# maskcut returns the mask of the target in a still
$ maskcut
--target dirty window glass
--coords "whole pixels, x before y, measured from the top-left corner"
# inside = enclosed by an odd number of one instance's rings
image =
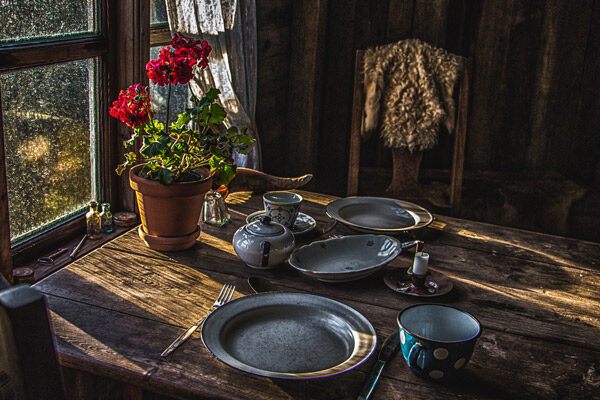
[[[0,75],[8,189],[8,193],[11,239],[13,243],[36,233],[54,223],[68,218],[82,210],[89,201],[96,198],[96,125],[97,115],[95,95],[97,59],[89,59],[27,69]]]
[[[168,22],[165,0],[151,0],[151,24],[165,23]]]
[[[30,40],[65,38],[70,38],[86,34],[98,33],[96,21],[97,7],[97,0],[0,0],[0,44],[17,43]]]

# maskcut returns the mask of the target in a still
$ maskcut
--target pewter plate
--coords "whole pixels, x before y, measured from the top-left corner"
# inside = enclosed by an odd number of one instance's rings
[[[401,243],[396,239],[388,236],[371,234],[339,237],[320,241],[316,241],[301,247],[292,253],[289,260],[291,266],[306,275],[325,282],[346,282],[361,279],[379,270],[399,255],[401,251]]]
[[[230,366],[249,373],[267,377],[293,379],[321,378],[345,372],[364,362],[374,351],[376,344],[376,333],[370,322],[361,314],[352,308],[340,302],[316,295],[300,293],[271,292],[241,297],[226,304],[210,314],[204,323],[201,333],[204,345],[217,359]]]
[[[313,217],[304,213],[299,212],[295,222],[291,229],[292,234],[296,235],[300,235],[309,232],[314,229],[317,225],[317,223]],[[259,210],[247,216],[246,223],[250,223],[260,218],[261,217],[265,216],[265,210]]]
[[[337,200],[328,204],[326,209],[327,215],[341,223],[359,231],[370,233],[397,234],[402,232],[427,226],[432,222],[433,218],[430,212],[418,205],[408,202],[394,199],[374,197],[349,197]]]

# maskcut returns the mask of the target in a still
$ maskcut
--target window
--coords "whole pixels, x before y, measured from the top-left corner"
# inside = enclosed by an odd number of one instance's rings
[[[26,1],[12,0],[0,0],[0,44],[26,42],[38,39],[70,38],[97,33],[97,14],[96,0],[30,0]]]
[[[96,70],[97,59],[92,58],[65,63],[31,68],[15,72],[5,73],[1,77],[4,131],[11,240],[15,243],[58,222],[66,219],[82,211],[90,199],[96,199],[96,171],[98,167],[94,153],[97,141],[95,96]]]
[[[0,65],[0,80],[6,173],[11,245],[16,245],[29,238],[83,213],[86,205],[92,199],[98,200],[99,190],[97,150],[99,145],[98,124],[99,119],[98,88],[106,44],[102,45],[99,3],[94,0],[37,0],[33,1],[0,0],[0,54],[4,56]]]
[[[150,21],[152,25],[159,24],[163,24],[168,22],[167,15],[166,5],[165,0],[151,0],[151,17]]]

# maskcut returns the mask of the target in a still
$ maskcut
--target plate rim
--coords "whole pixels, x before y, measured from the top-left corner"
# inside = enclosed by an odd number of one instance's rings
[[[398,199],[372,196],[347,196],[333,201],[327,204],[326,209],[326,214],[331,218],[349,227],[374,233],[379,233],[383,234],[388,233],[399,233],[410,230],[423,228],[429,225],[433,220],[433,216],[430,211],[417,204]],[[335,203],[339,203],[351,199],[367,199],[379,201],[380,200],[391,201],[395,203],[411,215],[416,223],[410,226],[401,228],[377,228],[360,225],[349,221],[341,217],[337,209],[333,209]],[[403,205],[408,205],[424,213],[427,217],[427,221],[421,224],[422,223],[416,221],[414,213],[406,209]]]
[[[377,334],[372,324],[362,313],[340,301],[326,297],[310,293],[292,292],[266,292],[262,293],[250,294],[234,299],[218,308],[206,317],[201,329],[201,338],[204,346],[215,359],[237,370],[259,376],[292,380],[312,379],[328,377],[352,370],[363,363],[368,360],[375,350],[377,345]],[[253,367],[243,362],[238,360],[239,365],[235,365],[223,360],[206,344],[205,335],[205,327],[207,322],[216,315],[218,316],[218,311],[239,302],[247,301],[258,296],[269,297],[277,297],[287,295],[315,297],[330,302],[335,303],[355,314],[363,321],[370,331],[369,333],[364,333],[358,339],[363,339],[370,344],[368,348],[364,347],[361,354],[361,345],[356,343],[352,353],[346,360],[339,364],[323,370],[297,373],[289,373],[263,370],[259,368]],[[245,369],[242,367],[250,367],[252,370]]]
[[[288,263],[295,269],[310,276],[314,276],[317,280],[319,276],[326,275],[336,275],[341,276],[355,274],[359,274],[361,279],[367,275],[362,276],[362,273],[371,272],[376,272],[376,271],[392,261],[402,253],[402,242],[395,238],[387,235],[377,234],[364,234],[362,235],[348,235],[320,240],[309,243],[299,247],[293,251],[288,260]],[[398,246],[398,248],[393,256],[386,257],[386,260],[359,270],[352,271],[328,272],[309,270],[293,263],[293,259],[296,254],[306,248],[307,251],[309,248],[322,243],[339,240],[348,240],[348,238],[362,238],[366,239],[373,236],[378,237],[383,237],[394,241]]]

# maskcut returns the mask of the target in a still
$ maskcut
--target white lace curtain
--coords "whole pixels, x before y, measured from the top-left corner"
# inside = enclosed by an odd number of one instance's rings
[[[206,40],[212,48],[208,67],[198,73],[191,82],[192,91],[197,96],[202,96],[209,88],[214,87],[221,91],[220,98],[221,103],[228,113],[228,124],[241,128],[247,126],[247,133],[256,139],[257,143],[253,151],[248,155],[234,154],[234,160],[238,166],[257,169],[261,169],[261,161],[260,144],[256,128],[255,117],[257,85],[257,50],[256,27],[256,7],[255,0],[166,0],[167,11],[171,33],[179,32],[198,39]]]

